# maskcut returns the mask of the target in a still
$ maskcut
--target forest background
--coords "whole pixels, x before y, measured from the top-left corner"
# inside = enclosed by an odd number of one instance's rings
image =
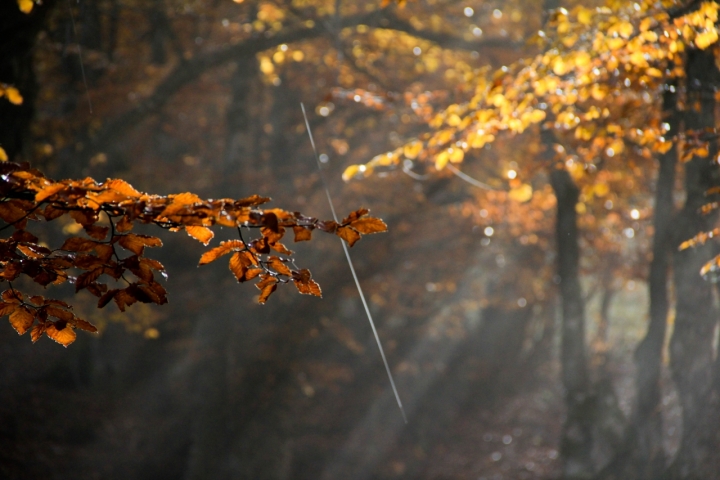
[[[353,254],[411,422],[403,425],[339,244],[328,237],[292,247],[324,289],[322,302],[281,288],[265,306],[253,305],[254,288],[241,285],[220,265],[193,268],[204,249],[185,235],[159,234],[166,246],[153,255],[169,270],[169,306],[134,305],[121,315],[112,304],[98,311],[91,295],[73,297],[76,313],[101,328],[99,337],[81,333],[67,351],[44,338],[34,345],[8,327],[2,331],[1,473],[10,478],[715,478],[720,469],[718,319],[713,237],[716,140],[717,4],[708,2],[577,3],[417,1],[401,5],[363,2],[135,1],[4,3],[0,10],[1,147],[11,161],[26,161],[52,178],[121,177],[140,190],[163,195],[191,190],[205,198],[273,196],[275,206],[323,218],[330,216],[299,106],[307,104],[331,193],[343,212],[366,206],[389,224],[389,232],[357,244]],[[48,240],[83,233],[75,218],[62,216],[59,227],[37,226]],[[699,248],[677,249],[694,236]]]

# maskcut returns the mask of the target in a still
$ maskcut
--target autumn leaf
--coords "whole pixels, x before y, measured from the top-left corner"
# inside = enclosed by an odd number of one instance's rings
[[[8,315],[12,313],[18,308],[18,304],[14,303],[10,303],[0,302],[0,316],[3,316]]]
[[[36,193],[35,197],[35,201],[39,203],[51,197],[66,188],[66,185],[59,183],[51,183]]]
[[[29,311],[26,307],[22,306],[13,311],[9,316],[9,320],[14,329],[18,332],[19,335],[22,335],[30,329],[35,319],[35,315]]]
[[[351,213],[340,222],[342,225],[346,225],[357,220],[361,217],[369,213],[369,210],[365,208],[361,208],[361,209],[355,211]]]
[[[350,223],[350,226],[362,234],[366,234],[379,233],[387,231],[387,225],[381,220],[377,218],[371,217],[365,217],[354,221]]]
[[[312,296],[322,297],[322,293],[320,287],[311,277],[310,271],[306,269],[303,269],[292,274],[293,281],[300,294],[314,295]]]
[[[214,248],[204,253],[199,261],[199,265],[204,265],[212,262],[216,260],[220,257],[233,251],[241,250],[247,248],[244,242],[240,240],[231,240],[227,241],[221,242],[220,246]]]
[[[26,14],[29,14],[32,10],[34,6],[34,4],[33,0],[17,0],[18,6],[20,10],[21,11]]]
[[[10,159],[9,158],[5,150],[1,147],[0,148],[0,162],[6,162]]]
[[[265,273],[264,275],[261,275],[262,280],[256,284],[256,287],[261,290],[261,293],[258,301],[260,304],[264,304],[272,293],[277,289],[278,280],[274,277]]]
[[[145,247],[162,247],[162,242],[159,238],[145,235],[135,234],[130,233],[119,237],[121,238],[117,241],[121,246],[137,255],[142,255]]]
[[[125,181],[120,179],[112,179],[105,182],[103,186],[107,188],[115,191],[129,197],[138,198],[142,196],[142,194]]]
[[[76,339],[76,334],[71,325],[64,321],[59,321],[54,323],[48,323],[45,332],[48,337],[60,344],[66,347],[73,343]]]
[[[267,266],[272,269],[279,274],[288,276],[292,275],[291,271],[283,261],[279,257],[275,256],[270,256],[267,263]]]
[[[296,225],[292,227],[295,235],[294,240],[296,242],[307,241],[311,240],[312,236],[312,229],[302,226]]]
[[[46,324],[42,323],[41,324],[37,324],[32,327],[30,334],[32,343],[34,343],[38,341],[45,332],[46,328]]]
[[[205,245],[208,245],[210,241],[215,237],[213,231],[206,227],[200,226],[187,226],[185,227],[187,234],[199,241]]]
[[[256,263],[255,257],[249,251],[243,251],[241,252],[237,252],[232,255],[229,262],[229,268],[239,282],[243,282],[248,280],[247,276],[248,268]]]
[[[79,237],[71,237],[64,242],[60,249],[71,252],[84,252],[93,250],[96,246],[97,242]]]
[[[21,105],[23,102],[23,98],[18,89],[14,87],[5,87],[5,95],[9,102],[15,105]]]
[[[347,242],[351,248],[361,237],[359,233],[352,228],[348,226],[343,226],[338,228],[336,234]]]

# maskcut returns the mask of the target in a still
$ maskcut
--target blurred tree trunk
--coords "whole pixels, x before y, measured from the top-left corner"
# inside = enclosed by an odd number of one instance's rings
[[[0,145],[12,160],[27,153],[29,147],[27,143],[30,123],[34,114],[34,105],[38,89],[33,67],[33,57],[32,52],[38,32],[43,26],[47,14],[55,5],[55,0],[46,0],[40,5],[36,5],[30,14],[24,14],[19,10],[17,2],[8,0],[0,2],[0,82],[12,85],[19,89],[24,99],[23,105],[13,105],[4,98],[0,99],[0,117],[3,121],[0,130]]]
[[[645,336],[636,349],[635,360],[637,368],[636,381],[637,394],[633,424],[629,433],[629,443],[626,457],[631,457],[636,478],[649,479],[657,478],[665,468],[666,458],[662,443],[661,384],[662,351],[665,339],[669,304],[668,285],[670,261],[670,237],[674,206],[673,201],[673,191],[678,150],[674,147],[658,157],[659,167],[655,195],[655,204],[653,218],[654,233],[652,249],[652,258],[648,280],[649,298],[649,320],[648,329]],[[676,106],[677,101],[675,92],[667,90],[663,99],[663,109],[670,127],[669,136],[674,135],[679,131],[679,117]]]
[[[674,253],[674,283],[677,300],[674,330],[670,345],[672,372],[683,410],[683,430],[680,448],[669,472],[669,479],[684,479],[717,478],[720,467],[718,428],[720,417],[718,391],[713,381],[713,340],[718,317],[712,284],[699,276],[699,270],[713,255],[712,246],[708,244]],[[701,214],[699,208],[710,200],[706,195],[708,188],[717,184],[718,171],[712,159],[718,148],[713,148],[709,158],[696,158],[686,164],[685,173],[686,202],[673,224],[675,235],[672,242],[674,246],[711,227],[711,217]],[[720,84],[720,75],[715,66],[713,53],[693,50],[688,53],[686,68],[688,97],[687,101],[688,109],[685,116],[686,128],[696,130],[715,126],[715,106],[713,86]]]
[[[565,392],[567,415],[563,428],[560,448],[563,461],[563,479],[577,479],[588,478],[593,474],[592,449],[592,416],[589,411],[590,406],[588,374],[586,361],[584,319],[584,306],[579,277],[579,240],[576,207],[579,195],[579,190],[566,170],[562,169],[554,169],[550,175],[551,185],[557,199],[556,235],[558,262],[558,272],[562,305],[562,331],[561,351],[562,379]]]

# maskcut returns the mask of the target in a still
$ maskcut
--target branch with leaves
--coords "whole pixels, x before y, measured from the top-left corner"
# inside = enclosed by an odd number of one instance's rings
[[[137,302],[167,304],[167,291],[156,279],[156,273],[166,277],[165,269],[161,263],[144,255],[146,248],[161,247],[163,242],[157,237],[132,232],[135,224],[150,224],[174,232],[183,231],[206,246],[214,239],[213,228],[224,227],[236,229],[240,238],[223,242],[202,255],[199,265],[207,264],[229,254],[229,268],[239,283],[257,279],[256,287],[260,290],[259,302],[264,303],[279,285],[292,282],[301,294],[321,296],[321,290],[308,269],[298,269],[290,251],[281,241],[291,229],[296,242],[310,240],[314,230],[335,234],[352,246],[365,234],[384,232],[388,228],[382,220],[368,216],[368,209],[354,211],[340,222],[327,221],[280,209],[257,208],[271,199],[255,195],[241,199],[205,200],[190,192],[164,196],[141,193],[121,179],[109,179],[101,183],[92,179],[53,181],[28,165],[5,162],[0,165],[0,217],[5,223],[0,232],[13,232],[0,240],[0,282],[9,282],[9,287],[1,294],[0,315],[8,315],[11,324],[20,335],[29,331],[33,342],[46,335],[66,347],[76,339],[75,329],[97,332],[96,327],[72,313],[72,306],[62,301],[23,294],[12,283],[23,274],[42,287],[68,283],[75,284],[75,292],[86,290],[98,298],[98,309],[114,301],[120,311]],[[68,214],[84,231],[87,236],[72,236],[56,249],[50,247],[27,229],[33,221],[51,221]]]

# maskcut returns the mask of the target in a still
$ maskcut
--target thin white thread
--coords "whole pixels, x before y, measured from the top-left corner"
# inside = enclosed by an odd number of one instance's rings
[[[447,168],[460,178],[470,184],[477,187],[488,190],[496,191],[497,189],[489,185],[479,181],[469,176],[458,169],[454,165],[448,164]]]
[[[353,277],[373,333],[378,347],[396,400],[405,424],[408,423],[406,415],[398,392],[383,348],[358,278],[355,271],[347,246],[341,238],[341,243]],[[304,105],[301,101],[301,107],[307,130],[311,143],[315,157],[319,172],[335,223],[339,223],[330,194],[327,182],[323,173],[320,160],[317,151]]]

